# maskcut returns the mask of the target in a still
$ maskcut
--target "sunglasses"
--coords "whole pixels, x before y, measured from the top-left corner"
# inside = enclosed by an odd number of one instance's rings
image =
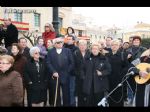
[[[39,54],[39,52],[35,52],[34,54]]]
[[[55,43],[57,44],[64,43],[61,41],[57,42]]]

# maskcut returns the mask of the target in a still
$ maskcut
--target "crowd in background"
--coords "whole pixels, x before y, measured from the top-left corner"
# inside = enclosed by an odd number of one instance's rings
[[[81,106],[97,106],[101,99],[108,95],[125,77],[130,67],[136,66],[138,62],[137,59],[142,59],[140,60],[149,63],[149,61],[144,60],[143,57],[141,58],[142,53],[147,50],[146,48],[141,46],[141,36],[131,36],[129,42],[124,42],[121,40],[111,38],[113,37],[108,37],[102,40],[88,44],[87,40],[78,40],[72,27],[68,27],[66,37],[56,37],[55,30],[51,24],[47,23],[44,27],[45,31],[42,35],[38,37],[36,45],[30,48],[28,46],[27,39],[23,37],[18,37],[18,31],[16,27],[12,24],[10,19],[8,19],[3,21],[7,27],[5,31],[1,26],[0,33],[0,40],[4,39],[5,47],[1,46],[0,51],[1,55],[0,56],[0,106],[25,106],[24,102],[25,96],[25,91],[27,94],[27,103],[29,107],[41,107],[49,105],[50,106],[70,106],[74,107]],[[116,90],[107,98],[108,103],[110,107],[119,106],[123,107],[126,100],[127,100],[129,104],[137,106],[149,106],[149,102],[145,104],[145,92],[144,94],[145,88],[148,84],[140,85],[137,86],[136,82],[134,80],[134,75],[129,77],[128,81]],[[148,73],[143,72],[137,73],[144,77]],[[142,97],[135,97],[140,96]]]

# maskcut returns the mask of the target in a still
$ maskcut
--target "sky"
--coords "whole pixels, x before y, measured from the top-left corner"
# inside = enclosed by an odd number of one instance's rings
[[[131,26],[136,25],[137,21],[145,23],[149,23],[150,25],[150,7],[72,7],[72,10],[76,13],[81,14],[85,16],[91,17],[93,18],[93,22],[97,24],[97,25],[104,26],[102,25],[112,26],[114,25],[120,27],[133,27]]]

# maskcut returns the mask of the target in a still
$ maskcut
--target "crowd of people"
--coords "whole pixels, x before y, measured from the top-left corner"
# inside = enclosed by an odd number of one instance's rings
[[[4,22],[7,27],[6,31],[1,28],[0,33],[0,40],[4,39],[5,48],[1,45],[0,52],[0,106],[25,106],[24,102],[25,96],[25,91],[27,94],[27,106],[32,107],[43,107],[48,105],[51,106],[65,106],[78,107],[83,106],[87,107],[92,106],[98,106],[98,103],[111,92],[114,92],[106,99],[110,107],[124,107],[124,103],[127,99],[132,106],[150,106],[150,92],[150,83],[141,84],[137,84],[134,79],[134,76],[138,74],[141,77],[146,78],[148,75],[148,71],[138,71],[136,74],[135,72],[139,69],[135,67],[140,63],[150,63],[150,49],[145,47],[141,46],[142,41],[140,36],[131,36],[129,42],[123,42],[117,39],[113,39],[112,37],[108,37],[104,40],[99,40],[101,41],[91,43],[89,47],[87,40],[78,40],[72,27],[68,27],[67,32],[65,39],[62,37],[56,37],[55,29],[53,28],[52,24],[45,24],[45,31],[42,35],[38,37],[36,45],[30,48],[28,46],[27,39],[23,37],[18,37],[18,31],[16,27],[12,24],[10,19],[4,20]],[[128,77],[127,81],[125,82],[119,87],[114,91],[113,90],[122,82],[125,77]],[[135,74],[131,76],[126,76],[127,72],[132,72],[128,70],[132,70]],[[149,49],[149,53],[143,56],[142,54]],[[131,68],[136,68],[134,69],[130,69]]]

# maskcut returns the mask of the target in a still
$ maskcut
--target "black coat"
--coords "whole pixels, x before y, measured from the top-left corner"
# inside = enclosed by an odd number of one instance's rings
[[[98,93],[107,91],[109,89],[107,75],[109,75],[111,71],[111,67],[106,57],[101,55],[95,56],[94,57],[91,53],[90,57],[89,57],[85,60],[85,64],[83,65],[85,65],[84,70],[85,74],[83,82],[83,92],[88,95],[92,94],[90,93],[93,86],[94,88],[94,93]],[[102,76],[98,76],[97,72],[95,71],[98,70],[102,72]],[[91,85],[95,84],[94,85],[94,86]]]
[[[126,58],[122,59],[122,55],[120,51],[118,50],[116,54],[109,53],[107,56],[111,65],[112,69],[111,73],[108,78],[109,80],[110,91],[114,90],[112,94],[111,95],[111,99],[109,96],[109,105],[112,106],[123,106],[123,102],[125,94],[126,94],[126,90],[125,83],[122,84],[124,85],[120,87],[115,90],[113,89],[120,83],[121,83],[122,80],[127,71],[126,70],[127,66],[128,68],[128,64],[129,64],[127,59]],[[116,102],[114,102],[115,99]],[[113,98],[114,100],[112,100]],[[119,101],[121,102],[118,102]]]
[[[84,62],[87,57],[89,57],[90,53],[89,50],[86,50],[84,57],[82,55],[80,50],[76,50],[74,53],[75,66],[74,69],[76,78],[75,87],[75,91],[76,89],[75,94],[80,95],[81,95],[82,91],[81,92],[82,89],[83,81],[84,75],[85,77],[84,72]]]
[[[140,58],[141,54],[147,49],[144,47],[140,46],[138,47],[132,46],[126,50],[128,54],[131,54],[132,56],[129,60],[128,58],[129,62],[133,62],[132,61],[138,58]]]
[[[12,43],[18,43],[18,30],[15,25],[11,24],[7,27],[7,28],[4,41],[5,41],[5,46],[6,48],[12,45]]]
[[[47,85],[48,83],[47,78],[48,80],[47,67],[45,61],[42,59],[41,58],[39,62],[40,68],[39,66],[39,71],[38,73],[37,68],[34,60],[31,58],[27,63],[25,66],[24,73],[23,75],[24,79],[27,89],[27,92],[31,95],[29,96],[32,103],[38,103],[44,101],[46,101],[47,97]],[[29,82],[32,82],[32,84],[29,84]]]
[[[73,44],[69,45],[68,44],[64,44],[64,48],[67,48],[71,50],[73,57],[74,59],[74,52],[77,50],[79,50],[79,48]],[[71,76],[75,76],[75,67],[71,72]]]
[[[74,55],[74,61],[75,59],[74,63],[75,61],[75,68],[74,66],[75,70],[74,68],[75,71],[75,75],[79,80],[83,80],[84,76],[84,72],[83,71],[84,67],[84,63],[85,59],[89,57],[90,53],[90,52],[91,51],[87,50],[84,57],[82,55],[80,51],[81,50],[77,50],[75,51],[73,57]]]
[[[124,73],[126,66],[127,68],[129,64],[127,58],[124,58],[124,60],[122,59],[122,55],[120,51],[117,51],[117,53],[113,55],[112,53],[109,53],[107,56],[111,65],[112,71],[111,70],[111,75],[109,75],[110,89],[110,90],[114,89],[117,85],[118,84],[122,81],[122,79],[125,74],[125,71]]]

